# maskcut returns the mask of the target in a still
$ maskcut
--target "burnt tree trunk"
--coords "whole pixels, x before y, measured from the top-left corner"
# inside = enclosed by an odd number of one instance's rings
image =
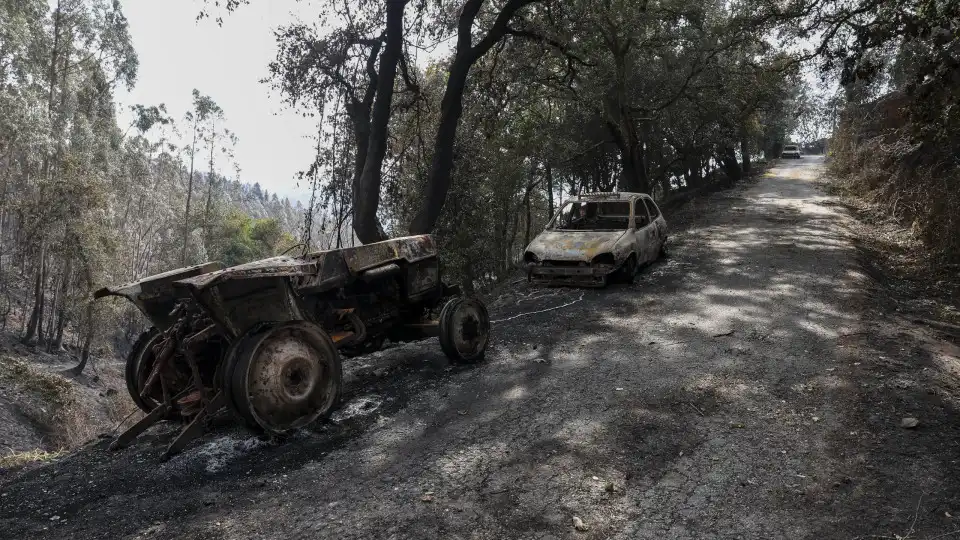
[[[93,302],[88,302],[85,311],[84,331],[82,339],[82,345],[79,364],[70,371],[75,375],[79,375],[82,373],[89,361],[91,345],[93,340],[94,332],[93,309]]]
[[[548,161],[545,165],[545,172],[548,200],[548,219],[551,219],[554,215],[554,201],[552,168]]]
[[[451,184],[457,128],[463,111],[462,101],[470,68],[507,34],[509,22],[519,9],[538,0],[508,0],[499,13],[492,27],[474,47],[472,38],[474,21],[483,4],[483,0],[468,0],[463,6],[458,22],[458,36],[456,52],[449,69],[447,82],[440,107],[440,119],[434,146],[434,154],[426,185],[423,205],[411,223],[410,230],[412,234],[425,234],[432,231],[441,214]]]
[[[34,302],[25,336],[23,341],[27,343],[33,341],[35,337],[42,342],[42,333],[45,275],[46,243],[45,232],[41,227],[39,242],[39,254],[34,285]],[[49,85],[47,99],[47,114],[53,126],[55,89],[57,77],[57,65],[59,57],[61,14],[61,2],[58,1],[54,14],[54,40],[49,67]],[[42,168],[42,179],[49,180],[52,168],[51,157],[47,151],[44,156]],[[40,201],[43,202],[43,190],[41,186],[40,195]]]
[[[352,125],[355,145],[354,169],[351,187],[351,201],[357,201],[361,196],[361,178],[366,163],[370,143],[371,125],[371,112],[376,94],[379,79],[376,64],[382,45],[382,40],[377,40],[371,43],[371,49],[366,61],[367,83],[363,98],[357,98],[351,93],[351,100],[347,104],[345,108]],[[338,249],[341,242],[338,229]],[[342,220],[339,220],[338,226],[342,225]]]
[[[23,341],[26,343],[32,343],[38,334],[42,334],[42,308],[44,301],[44,297],[45,243],[41,238],[40,253],[38,260],[38,265],[35,271],[34,290],[34,301],[26,331]]]
[[[610,116],[616,117],[616,121],[608,120],[607,124],[608,130],[619,150],[621,163],[621,174],[619,189],[623,191],[646,193],[649,189],[649,181],[644,157],[642,144],[632,118],[626,111],[620,110],[619,105],[610,103],[608,107],[618,107],[613,111],[607,111]]]
[[[57,316],[57,321],[55,335],[52,344],[52,348],[55,352],[63,350],[63,339],[66,315],[65,316],[66,309],[65,308],[66,298],[69,292],[70,279],[72,274],[72,257],[68,257],[67,260],[62,281],[62,287],[59,294],[61,298],[59,310]]]
[[[377,210],[379,205],[382,174],[382,165],[386,154],[391,107],[398,62],[403,51],[403,15],[407,0],[392,0],[387,3],[386,40],[380,59],[376,89],[376,99],[372,109],[368,149],[361,174],[354,190],[354,212],[353,225],[358,238],[365,244],[384,240],[386,236],[377,218]]]
[[[744,176],[750,174],[752,165],[751,162],[750,151],[750,147],[748,139],[745,136],[741,138],[740,144],[742,165],[742,170]]]
[[[735,150],[731,147],[725,147],[719,160],[722,168],[727,177],[728,182],[732,183],[738,181],[742,178],[742,170],[736,158]]]

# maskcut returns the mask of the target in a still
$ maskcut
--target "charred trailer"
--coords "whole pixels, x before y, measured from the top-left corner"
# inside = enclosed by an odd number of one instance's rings
[[[113,442],[112,448],[122,448],[160,419],[184,419],[188,424],[167,450],[167,456],[179,451],[202,431],[209,416],[226,407],[241,422],[255,431],[280,435],[299,429],[329,415],[338,406],[342,387],[341,356],[355,356],[380,349],[386,341],[408,341],[437,336],[444,354],[454,363],[472,363],[482,359],[489,340],[490,321],[484,304],[478,299],[460,297],[458,289],[442,283],[434,239],[423,234],[345,249],[310,253],[301,257],[281,256],[227,268],[215,262],[170,271],[132,283],[98,290],[94,297],[121,296],[134,303],[153,325],[136,343],[126,361],[125,378],[130,397],[147,415]]]

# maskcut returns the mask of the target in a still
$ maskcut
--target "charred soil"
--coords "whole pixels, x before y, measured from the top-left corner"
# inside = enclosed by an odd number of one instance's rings
[[[0,479],[0,529],[9,538],[559,538],[769,538],[934,537],[957,532],[960,503],[957,384],[960,350],[928,311],[919,316],[901,307],[917,299],[898,296],[881,258],[864,251],[859,221],[818,188],[822,161],[810,158],[773,167],[762,179],[688,202],[670,214],[671,256],[642,270],[635,283],[594,290],[531,287],[519,282],[490,300],[494,337],[485,362],[467,367],[450,366],[435,340],[399,346],[346,361],[346,401],[332,421],[284,441],[263,440],[224,422],[170,462],[158,459],[177,426],[159,425],[130,448],[111,454],[104,438],[46,464],[7,472]]]

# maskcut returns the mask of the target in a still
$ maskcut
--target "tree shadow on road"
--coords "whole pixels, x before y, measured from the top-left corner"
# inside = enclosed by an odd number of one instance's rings
[[[490,537],[572,534],[571,516],[579,516],[589,528],[580,538],[705,536],[786,537],[935,534],[953,531],[951,517],[959,498],[957,402],[921,373],[944,373],[944,363],[909,335],[891,335],[861,319],[874,301],[863,294],[865,280],[850,242],[837,233],[845,217],[832,207],[816,204],[818,195],[803,183],[775,177],[748,191],[717,193],[680,222],[672,257],[645,269],[635,285],[596,290],[519,288],[495,307],[495,338],[486,364],[450,367],[433,341],[397,347],[367,363],[390,366],[375,374],[358,375],[349,396],[379,400],[373,410],[305,434],[283,445],[246,443],[254,448],[225,456],[223,465],[211,472],[208,457],[157,465],[158,446],[106,455],[99,446],[6,482],[2,490],[23,503],[2,506],[0,522],[16,535],[41,534],[45,508],[57,508],[78,536],[147,534],[161,537],[308,534],[348,537],[467,537],[472,530]],[[200,443],[200,450],[227,436],[235,447],[251,440],[238,432],[220,432]],[[900,429],[900,416],[921,417],[920,429]]]

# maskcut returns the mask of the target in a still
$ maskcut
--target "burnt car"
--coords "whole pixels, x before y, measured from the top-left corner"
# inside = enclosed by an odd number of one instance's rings
[[[604,286],[611,280],[632,282],[638,268],[657,259],[664,254],[668,231],[666,222],[657,205],[649,195],[640,193],[614,192],[586,194],[565,203],[542,232],[526,248],[524,257],[529,279],[535,283]]]
[[[168,456],[182,449],[188,441],[203,432],[204,423],[220,409],[228,408],[239,421],[256,431],[279,436],[328,416],[338,405],[342,387],[341,355],[351,356],[379,349],[387,339],[399,343],[438,335],[441,349],[453,363],[471,363],[482,359],[488,342],[490,322],[485,306],[479,299],[459,297],[457,288],[445,285],[441,280],[435,243],[431,235],[420,235],[338,250],[314,252],[301,256],[279,256],[228,268],[213,262],[167,272],[132,283],[98,290],[94,297],[121,296],[134,303],[153,325],[136,343],[126,362],[126,385],[132,400],[148,415],[114,441],[112,448],[123,447],[160,419],[181,419],[189,424],[167,450]]]
[[[781,155],[782,158],[789,159],[801,159],[801,154],[800,147],[797,145],[787,145],[783,147]]]

